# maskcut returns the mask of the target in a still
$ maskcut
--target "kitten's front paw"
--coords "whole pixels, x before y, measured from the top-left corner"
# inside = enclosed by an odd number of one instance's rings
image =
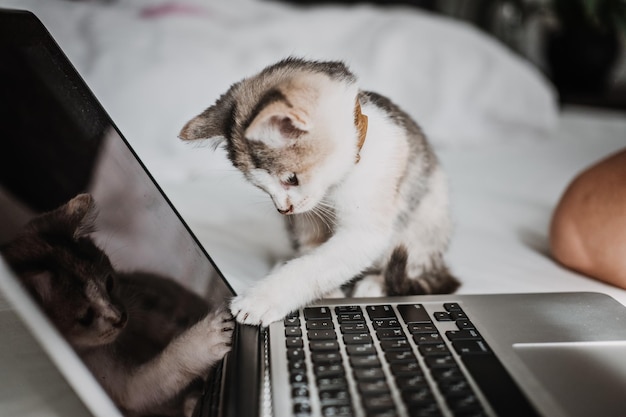
[[[235,325],[234,320],[230,312],[224,309],[220,309],[208,314],[203,320],[205,325],[205,329],[207,333],[206,345],[212,357],[216,361],[222,358],[226,353],[230,351],[232,343],[232,337]]]
[[[256,290],[249,293],[237,296],[232,301],[230,307],[232,313],[238,322],[250,325],[260,325],[267,326],[271,323],[282,319],[293,310],[295,310],[298,306],[286,300],[281,300],[278,293],[267,293],[263,292]]]

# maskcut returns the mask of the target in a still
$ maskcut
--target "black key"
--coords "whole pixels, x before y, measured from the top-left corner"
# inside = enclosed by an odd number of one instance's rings
[[[346,313],[361,313],[362,311],[360,306],[351,305],[349,306],[339,306],[335,307],[335,311],[337,314]]]
[[[437,327],[436,329],[435,325],[431,322],[427,323],[412,323],[407,326],[410,333],[414,334],[417,333],[426,333],[437,332]]]
[[[417,371],[414,375],[408,376],[396,377],[396,384],[401,391],[410,390],[415,389],[421,387],[428,386],[428,382],[425,375],[421,372],[417,373]]]
[[[380,361],[376,355],[365,355],[363,356],[353,356],[349,359],[352,366],[356,368],[363,367],[380,367]]]
[[[320,392],[319,397],[322,406],[333,405],[350,405],[350,395],[348,389],[337,389],[335,390],[327,390]]]
[[[296,386],[292,389],[292,396],[294,400],[303,399],[307,399],[309,396],[309,390],[308,386],[301,384]]]
[[[405,390],[402,393],[402,397],[409,407],[417,405],[423,405],[431,403],[435,400],[429,387],[427,385],[425,386],[417,387],[413,389]]]
[[[391,305],[371,305],[366,307],[366,310],[371,320],[380,319],[397,319],[396,315]]]
[[[423,356],[440,355],[447,355],[450,351],[445,343],[438,343],[436,344],[423,344],[417,347],[418,349]]]
[[[435,312],[434,314],[434,318],[438,321],[452,321],[452,318],[448,312]]]
[[[429,316],[423,305],[419,304],[408,304],[406,305],[398,305],[396,306],[405,323],[426,322],[431,321]]]
[[[294,317],[286,317],[284,320],[284,325],[285,327],[298,326],[299,328],[300,324],[300,319],[296,316]]]
[[[295,373],[291,373],[290,376],[290,380],[291,384],[306,383],[307,381],[307,377],[306,373],[302,372],[299,372]]]
[[[476,396],[473,392],[468,392],[463,395],[457,396],[446,397],[446,401],[451,409],[455,415],[460,415],[464,413],[477,411],[482,410],[482,406],[480,402]]]
[[[317,365],[318,364],[325,364],[338,363],[342,362],[342,358],[339,352],[322,352],[320,353],[312,353],[311,357],[313,362]]]
[[[454,311],[462,311],[462,310],[461,306],[457,303],[444,303],[443,306],[445,310],[449,312]]]
[[[344,334],[343,339],[345,344],[368,344],[372,343],[372,339],[370,335],[367,333],[355,333],[353,334]]]
[[[494,410],[498,415],[514,417],[531,416],[539,416],[519,389],[514,381],[494,354],[482,354],[480,355],[466,355],[462,357],[462,361],[485,396],[490,403]]]
[[[426,365],[430,368],[448,368],[452,366],[457,366],[456,362],[453,356],[449,355],[443,356],[429,356],[425,358]]]
[[[379,340],[405,338],[403,330],[399,328],[393,329],[387,329],[383,328],[381,329],[377,329],[376,332],[377,336]]]
[[[443,381],[438,384],[440,390],[445,397],[448,397],[458,395],[462,395],[465,393],[473,391],[467,380],[463,379],[454,381]]]
[[[334,363],[332,364],[326,364],[318,365],[314,366],[314,373],[317,378],[340,377],[345,375],[345,371],[343,365],[340,363]]]
[[[363,397],[363,407],[369,412],[381,410],[394,409],[394,404],[393,399],[390,394],[379,394],[381,395]]]
[[[334,340],[336,339],[336,335],[334,330],[309,330],[307,333],[309,340]]]
[[[465,330],[451,331],[447,331],[446,334],[447,338],[451,341],[466,340],[482,340],[482,338],[476,329],[466,329]]]
[[[354,415],[352,409],[350,405],[329,405],[322,407],[322,417],[351,417]]]
[[[308,320],[331,319],[331,310],[327,307],[308,307],[304,309],[304,317]]]
[[[461,380],[466,378],[458,366],[453,367],[437,368],[432,368],[431,373],[437,382],[438,384]]]
[[[288,348],[287,351],[287,355],[289,360],[292,361],[299,360],[303,360],[304,358],[304,352],[302,348]]]
[[[385,376],[383,370],[379,367],[365,368],[355,368],[353,371],[355,379],[360,382],[373,381],[385,381]]]
[[[425,344],[438,344],[442,342],[443,341],[439,333],[418,333],[413,335],[413,338],[416,344],[420,345]]]
[[[285,336],[288,337],[300,337],[302,336],[302,332],[300,328],[301,327],[292,326],[288,326],[290,327],[285,327]]]
[[[475,327],[472,322],[468,319],[460,319],[455,321],[457,326],[460,330],[467,329],[474,329]]]
[[[357,387],[360,393],[364,395],[377,394],[387,394],[390,392],[389,387],[387,383],[384,379],[378,378],[368,378],[371,379],[376,379],[374,380],[368,380],[367,378],[363,380],[359,380]]]
[[[417,361],[401,363],[396,363],[390,364],[391,370],[395,377],[410,376],[414,376],[418,372],[422,372],[421,368]]]
[[[340,325],[340,329],[342,333],[360,333],[367,332],[368,330],[367,325],[363,322],[348,322]]]
[[[330,390],[334,390],[347,389],[348,385],[344,377],[330,377],[328,378],[317,378],[317,387],[319,392]]]
[[[385,329],[400,328],[400,324],[398,320],[396,319],[378,319],[372,321],[372,326],[373,324],[374,329]]]
[[[452,311],[449,313],[452,320],[462,320],[468,319],[467,315],[464,312],[460,311]]]
[[[368,355],[375,354],[376,352],[375,346],[372,344],[364,344],[362,345],[346,345],[346,350],[349,355]]]
[[[342,313],[337,315],[337,319],[340,324],[354,322],[364,322],[364,318],[362,312],[357,312],[359,313]]]
[[[415,361],[415,356],[412,351],[390,351],[385,353],[386,358],[389,363],[394,363],[411,362]]]
[[[314,340],[309,343],[310,349],[312,352],[331,351],[339,351],[339,345],[337,341],[333,340]]]
[[[408,409],[409,417],[442,417],[443,415],[439,409],[438,403],[434,402],[433,403],[420,405],[418,406],[414,404],[413,406]],[[464,416],[458,416],[461,417],[466,417]]]
[[[389,340],[385,340],[381,341],[381,347],[383,351],[402,350],[402,351],[411,350],[411,347],[407,339],[391,339]]]
[[[484,340],[460,340],[452,343],[453,346],[457,353],[462,356],[469,354],[486,354],[492,352]]]
[[[286,337],[286,346],[289,348],[299,348],[303,347],[303,341],[301,337]]]
[[[290,372],[294,372],[305,371],[306,369],[306,362],[302,359],[297,359],[295,360],[290,360],[288,364]]]
[[[306,415],[310,414],[312,410],[311,407],[310,403],[307,401],[301,401],[294,403],[294,413],[297,415]]]
[[[332,321],[333,320],[327,319],[325,320],[310,320],[306,322],[306,326],[307,330],[325,330],[334,329],[334,325]]]

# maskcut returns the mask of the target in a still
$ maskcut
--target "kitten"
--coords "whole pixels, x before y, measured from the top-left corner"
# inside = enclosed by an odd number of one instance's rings
[[[119,273],[114,270],[106,254],[95,245],[89,234],[94,231],[95,205],[91,195],[81,194],[56,210],[40,215],[31,220],[14,240],[0,248],[1,253],[51,320],[74,348],[122,411],[128,415],[154,414],[178,416],[191,415],[198,394],[190,384],[203,376],[229,349],[234,324],[229,314],[219,309],[209,313],[207,304],[202,299],[171,280],[145,273]]]
[[[449,272],[443,260],[451,232],[446,179],[434,153],[418,125],[404,112],[388,99],[376,93],[358,90],[354,74],[341,62],[322,62],[288,58],[262,70],[259,74],[236,83],[209,108],[186,124],[179,135],[184,140],[212,139],[217,144],[224,143],[230,160],[250,182],[269,194],[278,211],[284,215],[298,256],[272,271],[269,275],[231,302],[231,311],[241,323],[266,325],[319,298],[337,294],[341,287],[351,296],[372,296],[445,293],[455,291],[459,283]]]

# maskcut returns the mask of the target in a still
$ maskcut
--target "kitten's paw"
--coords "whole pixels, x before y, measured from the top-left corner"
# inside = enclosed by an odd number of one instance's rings
[[[205,340],[209,351],[216,361],[222,358],[226,353],[230,351],[232,343],[232,337],[235,325],[233,317],[230,312],[224,309],[219,309],[211,313],[210,313],[203,319],[208,340]]]
[[[238,296],[232,300],[230,307],[232,313],[238,322],[249,325],[258,325],[267,326],[272,322],[280,320],[297,307],[288,302],[281,302],[277,294],[271,295],[256,291]]]
[[[384,277],[381,275],[367,275],[360,280],[355,284],[352,296],[357,298],[362,297],[381,297],[386,295],[384,288]]]

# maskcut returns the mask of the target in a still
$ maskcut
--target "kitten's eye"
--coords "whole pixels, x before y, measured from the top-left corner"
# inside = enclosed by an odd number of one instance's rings
[[[114,287],[114,280],[112,276],[112,275],[108,274],[106,278],[106,284],[105,282],[107,292],[110,294]]]
[[[293,173],[285,180],[283,182],[284,185],[293,186],[298,186],[299,184],[298,178],[297,177],[295,173]]]
[[[78,323],[83,326],[86,327],[90,326],[93,322],[95,317],[95,311],[90,306],[83,315],[77,319]]]

